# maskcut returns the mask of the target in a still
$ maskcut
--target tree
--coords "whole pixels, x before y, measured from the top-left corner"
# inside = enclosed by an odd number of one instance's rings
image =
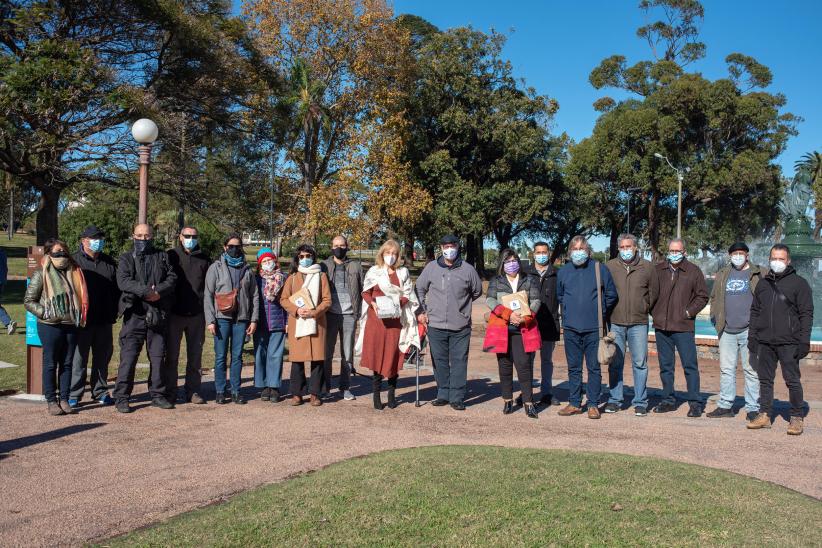
[[[774,221],[781,190],[780,169],[772,162],[783,151],[788,137],[795,134],[795,116],[780,112],[787,102],[783,95],[761,91],[771,83],[771,72],[752,58],[735,52],[727,57],[729,77],[711,81],[696,73],[686,73],[683,67],[705,55],[705,45],[696,40],[703,7],[694,0],[657,0],[640,2],[642,10],[663,9],[663,20],[644,26],[637,33],[651,42],[656,60],[639,62],[629,68],[623,55],[610,56],[591,72],[590,81],[595,88],[616,87],[635,95],[619,103],[605,96],[594,104],[602,113],[591,136],[574,147],[568,173],[590,204],[585,221],[597,231],[610,234],[612,243],[625,224],[628,188],[638,189],[641,208],[633,211],[632,219],[654,253],[658,253],[662,238],[674,234],[677,177],[666,161],[654,157],[655,152],[668,157],[673,165],[688,169],[683,182],[683,235],[698,249],[718,251],[734,240],[760,231]]]
[[[822,154],[815,151],[803,155],[801,159],[795,163],[796,172],[803,171],[809,176],[814,195],[815,219],[814,238],[818,240],[822,234]]]

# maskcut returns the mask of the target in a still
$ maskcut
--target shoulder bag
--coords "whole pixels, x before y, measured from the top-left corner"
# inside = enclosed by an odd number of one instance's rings
[[[603,366],[608,365],[612,362],[617,349],[615,342],[615,337],[612,332],[607,332],[604,325],[602,309],[602,291],[601,286],[600,263],[596,261],[595,266],[595,271],[597,290],[598,327],[600,339],[598,345],[598,362]]]

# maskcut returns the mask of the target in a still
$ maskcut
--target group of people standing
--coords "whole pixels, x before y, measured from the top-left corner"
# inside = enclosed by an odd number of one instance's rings
[[[270,248],[259,250],[255,266],[247,264],[241,236],[230,233],[223,242],[223,252],[213,261],[200,249],[196,227],[183,228],[176,246],[167,251],[154,248],[151,226],[135,225],[132,248],[116,261],[103,252],[105,234],[92,225],[81,234],[79,250],[71,254],[65,241],[49,239],[41,266],[32,277],[23,302],[36,317],[43,350],[43,386],[51,415],[74,414],[84,394],[89,359],[91,398],[125,413],[133,411],[130,402],[138,356],[145,345],[150,363],[149,391],[153,406],[171,410],[178,399],[177,368],[184,335],[187,343],[183,401],[206,404],[201,384],[202,352],[206,331],[214,338],[215,403],[246,403],[240,390],[243,346],[251,338],[254,346],[254,383],[264,401],[280,402],[284,351],[288,342],[291,404],[319,406],[332,389],[332,359],[339,343],[341,361],[337,387],[344,401],[356,399],[350,388],[355,354],[372,375],[374,409],[395,408],[397,379],[406,354],[427,336],[438,390],[432,405],[464,410],[473,302],[482,296],[482,282],[475,268],[461,258],[459,238],[449,234],[440,241],[441,256],[427,264],[414,284],[402,262],[399,243],[390,239],[379,248],[373,266],[365,273],[360,262],[349,257],[346,237],[334,237],[329,257],[321,262],[311,244],[298,246],[287,274]],[[602,334],[610,329],[617,351],[608,366],[608,399],[602,411],[613,414],[623,409],[625,352],[631,352],[634,415],[645,416],[649,409],[647,390],[649,314],[653,321],[663,395],[653,412],[664,413],[677,409],[674,388],[675,353],[679,354],[687,385],[688,417],[703,415],[694,327],[696,315],[711,301],[711,317],[719,334],[721,373],[720,401],[708,417],[732,417],[737,363],[743,364],[748,428],[770,428],[775,370],[781,363],[791,402],[789,434],[801,434],[803,397],[798,362],[808,353],[813,310],[810,286],[790,265],[790,249],[777,243],[771,250],[768,270],[749,263],[748,247],[740,241],[729,248],[730,264],[718,273],[710,296],[700,267],[688,261],[682,239],[670,240],[665,260],[655,265],[641,257],[633,234],[618,237],[619,255],[603,265],[591,257],[591,247],[582,235],[570,240],[567,264],[555,270],[547,242],[534,243],[532,264],[525,264],[514,250],[504,249],[486,291],[487,323],[483,350],[497,354],[504,415],[521,406],[529,418],[538,418],[538,405],[560,404],[552,389],[554,347],[562,336],[568,368],[569,403],[558,411],[561,416],[583,414],[599,420],[602,373],[598,350]],[[113,350],[113,324],[122,316],[118,377],[111,396],[106,381]],[[540,352],[541,395],[536,402],[532,388],[535,355]],[[587,370],[587,411],[582,406],[583,361]],[[522,392],[513,399],[514,370]],[[387,382],[387,402],[382,403],[382,382]]]

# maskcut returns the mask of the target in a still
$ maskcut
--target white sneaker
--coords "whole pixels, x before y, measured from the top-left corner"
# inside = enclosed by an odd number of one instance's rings
[[[348,400],[349,401],[354,400],[356,399],[352,392],[349,390],[345,390],[343,394],[343,396],[344,400]]]
[[[17,323],[16,322],[12,320],[7,326],[7,335],[11,335],[15,333],[17,327]]]

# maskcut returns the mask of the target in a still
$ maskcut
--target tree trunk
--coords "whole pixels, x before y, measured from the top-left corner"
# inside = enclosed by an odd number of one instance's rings
[[[609,259],[612,259],[616,257],[618,253],[619,242],[618,241],[618,237],[621,232],[620,228],[621,224],[620,222],[616,222],[612,224],[610,232],[609,251]]]
[[[494,235],[498,242],[498,249],[501,251],[505,249],[510,247],[510,243],[512,230],[512,225],[507,224],[503,226],[494,230]]]
[[[40,199],[36,217],[36,244],[42,246],[49,238],[58,238],[58,208],[61,191],[50,186],[44,185],[35,185],[40,189]]]
[[[472,234],[468,234],[466,237],[465,255],[465,260],[469,263],[476,267],[477,263],[476,242],[476,237]]]
[[[652,190],[649,194],[648,207],[648,238],[649,246],[652,252],[653,262],[657,262],[660,258],[659,247],[659,224],[657,216],[658,204],[658,194]]]
[[[414,236],[412,231],[408,230],[404,237],[404,248],[402,254],[406,263],[406,266],[413,267],[414,240]]]
[[[475,265],[475,269],[477,270],[481,277],[484,277],[485,263],[484,255],[483,238],[481,234],[476,237],[476,255],[477,261]]]

